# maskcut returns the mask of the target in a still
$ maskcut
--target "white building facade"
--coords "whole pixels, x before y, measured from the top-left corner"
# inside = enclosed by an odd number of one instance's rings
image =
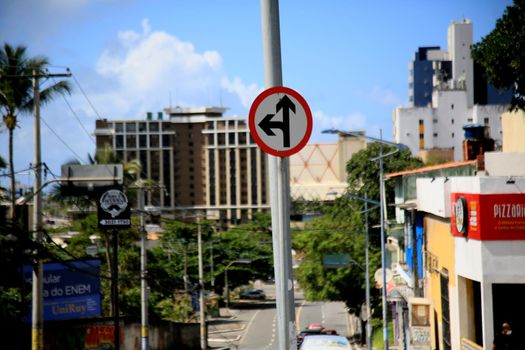
[[[488,126],[489,137],[495,141],[496,149],[501,145],[501,115],[505,110],[505,105],[474,105],[474,64],[470,54],[470,48],[472,44],[472,23],[466,20],[453,23],[448,27],[448,53],[436,49],[427,51],[425,59],[432,62],[433,71],[432,86],[432,101],[425,106],[397,107],[393,113],[393,126],[395,142],[407,145],[416,157],[420,151],[434,149],[449,150],[453,156],[453,160],[458,161],[463,160],[463,145],[464,135],[463,126],[467,124],[477,124]],[[451,63],[451,71],[452,77],[444,78],[441,64]],[[409,82],[414,80],[412,69]]]

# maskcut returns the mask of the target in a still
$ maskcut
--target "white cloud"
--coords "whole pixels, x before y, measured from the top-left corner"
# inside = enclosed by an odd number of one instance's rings
[[[363,114],[359,113],[354,113],[344,116],[329,116],[321,111],[314,111],[313,113],[314,127],[316,127],[320,130],[330,129],[351,130],[363,130],[366,125],[366,118]]]
[[[246,85],[239,79],[241,78],[235,77],[232,81],[225,77],[222,81],[222,87],[228,91],[237,94],[241,100],[243,106],[249,108],[256,97],[263,89],[255,84]]]
[[[219,105],[223,90],[237,99],[239,107],[247,109],[260,89],[254,84],[246,84],[238,78],[230,79],[224,71],[222,57],[218,51],[210,51],[198,52],[192,43],[184,41],[166,32],[152,30],[148,20],[144,19],[142,23],[142,32],[122,31],[117,34],[118,46],[105,49],[99,57],[96,66],[96,72],[114,86],[114,92],[99,94],[96,98],[99,102],[113,100],[115,108],[113,112],[122,114],[131,113],[135,115],[149,110],[160,110],[167,106],[167,95],[174,91],[175,104],[184,106],[205,105]],[[233,109],[237,106],[225,106]]]
[[[313,111],[313,130],[310,142],[334,142],[334,136],[322,134],[322,130],[333,129],[337,129],[347,131],[360,131],[368,129],[367,117],[361,113],[357,112],[342,116],[330,116],[322,111]]]
[[[404,101],[391,90],[387,88],[379,86],[375,86],[371,88],[366,90],[358,90],[356,93],[358,96],[367,98],[367,99],[372,101],[383,105],[394,106],[402,105]]]

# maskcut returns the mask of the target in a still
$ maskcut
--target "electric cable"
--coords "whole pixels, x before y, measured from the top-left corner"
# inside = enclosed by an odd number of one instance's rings
[[[73,79],[77,85],[84,96],[88,103],[95,113],[97,115],[98,119],[103,119],[95,108],[91,101],[80,84],[75,74],[74,74],[70,71]]]
[[[61,141],[64,146],[66,146],[77,159],[80,163],[82,163],[80,159],[82,158],[64,141],[53,128],[51,128],[49,124],[41,117],[41,120],[54,135]]]
[[[65,95],[62,95],[64,101],[75,118],[83,130],[92,142],[96,145],[96,141],[86,128],[75,111],[74,110],[71,105],[67,99]],[[54,82],[57,82],[55,81],[57,80],[53,79]]]

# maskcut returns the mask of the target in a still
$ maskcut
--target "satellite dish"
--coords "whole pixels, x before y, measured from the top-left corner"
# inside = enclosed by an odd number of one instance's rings
[[[374,278],[376,282],[376,284],[382,287],[383,283],[383,278],[382,269],[378,269],[374,274]],[[387,268],[385,269],[386,279],[386,283],[390,282],[393,278],[393,274],[391,270]]]

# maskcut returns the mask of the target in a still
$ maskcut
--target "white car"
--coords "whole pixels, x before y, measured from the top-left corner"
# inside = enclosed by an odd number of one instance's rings
[[[266,299],[266,295],[262,289],[249,289],[240,293],[240,298],[243,299],[261,300],[265,300]]]
[[[350,350],[352,349],[348,340],[348,339],[342,336],[332,335],[310,335],[305,337],[301,345],[300,350]]]

